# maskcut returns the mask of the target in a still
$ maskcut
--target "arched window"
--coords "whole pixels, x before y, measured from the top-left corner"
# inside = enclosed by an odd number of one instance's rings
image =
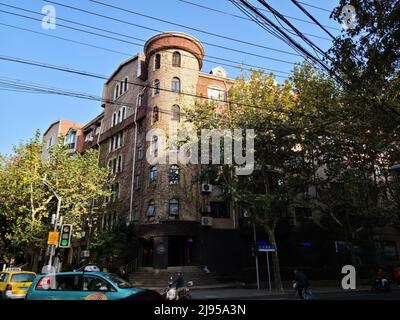
[[[177,105],[173,105],[172,108],[172,120],[179,122],[180,122],[180,107]]]
[[[115,97],[113,98],[117,99],[119,95],[119,86],[118,84],[115,88]]]
[[[159,109],[156,105],[153,109],[153,123],[157,122],[158,120],[159,122]]]
[[[157,168],[156,166],[152,166],[150,169],[150,183],[154,183],[157,179]]]
[[[121,172],[122,170],[122,157],[120,154],[118,157],[117,170],[117,172]]]
[[[160,82],[157,78],[154,82],[153,86],[154,88],[154,95],[156,95],[160,93]]]
[[[120,95],[124,94],[123,93],[123,81],[121,81],[120,84]]]
[[[180,169],[178,165],[175,164],[170,166],[169,179],[170,184],[179,184],[180,176]]]
[[[122,107],[122,119],[120,120],[124,120],[126,116],[126,107],[124,107],[126,106]]]
[[[127,76],[124,80],[124,91],[125,93],[128,89],[128,80]]]
[[[113,115],[112,126],[115,126],[117,122],[117,115],[115,112]]]
[[[179,93],[180,91],[180,79],[176,77],[175,76],[172,80],[171,89],[174,93],[175,92]]]
[[[119,110],[118,113],[117,119],[117,123],[120,123],[122,121],[121,118],[121,110]]]
[[[173,54],[172,59],[172,65],[175,67],[181,67],[181,54],[179,52],[175,51]]]
[[[158,136],[153,136],[152,139],[151,150],[154,156],[157,157],[158,151]]]
[[[152,198],[148,203],[147,214],[148,217],[154,217],[156,213],[156,207],[155,202]]]
[[[161,58],[160,54],[156,54],[155,57],[155,69],[159,69],[161,64]]]
[[[169,201],[169,215],[172,216],[179,216],[179,202],[178,200],[174,198]]]

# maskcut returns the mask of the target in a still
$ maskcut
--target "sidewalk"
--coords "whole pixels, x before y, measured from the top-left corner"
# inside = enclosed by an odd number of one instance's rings
[[[229,299],[235,300],[236,299],[266,298],[270,298],[283,299],[289,297],[293,297],[294,293],[294,290],[290,288],[285,288],[283,292],[274,290],[270,293],[268,289],[263,288],[259,290],[255,289],[241,288],[219,289],[197,289],[193,288],[192,293],[192,299]],[[312,287],[311,289],[314,294],[323,293],[332,293],[349,292],[337,287]],[[358,292],[369,291],[371,287],[369,286],[361,286],[355,290],[350,290],[353,292]]]

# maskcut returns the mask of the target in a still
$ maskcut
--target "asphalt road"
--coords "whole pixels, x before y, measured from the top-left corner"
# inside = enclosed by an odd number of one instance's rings
[[[400,290],[395,290],[391,292],[382,292],[360,291],[336,292],[324,293],[320,293],[314,294],[315,300],[400,300]],[[255,297],[248,299],[241,299],[244,300],[294,300],[294,294],[288,295],[277,296],[271,297],[263,296],[265,297]]]

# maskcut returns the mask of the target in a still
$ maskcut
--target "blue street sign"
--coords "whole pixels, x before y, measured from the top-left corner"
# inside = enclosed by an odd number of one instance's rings
[[[276,249],[274,245],[266,242],[267,241],[258,241],[258,251],[263,252],[272,252],[276,251]]]

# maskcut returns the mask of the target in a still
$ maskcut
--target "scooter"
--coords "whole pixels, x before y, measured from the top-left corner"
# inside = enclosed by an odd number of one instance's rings
[[[391,288],[389,279],[387,277],[383,276],[384,277],[375,277],[372,287],[372,291],[384,291],[388,292],[391,291]]]
[[[172,276],[169,279],[168,286],[167,286],[162,294],[162,299],[165,300],[189,300],[191,299],[191,295],[190,290],[189,288],[193,286],[193,282],[189,280],[187,287],[184,287],[178,290],[175,288]]]

